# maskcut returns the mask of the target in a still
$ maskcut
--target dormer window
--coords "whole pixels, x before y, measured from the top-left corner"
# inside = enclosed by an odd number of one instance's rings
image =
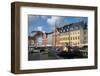
[[[70,30],[73,30],[73,27],[71,27]]]
[[[75,29],[78,30],[79,28],[79,26],[76,26]]]

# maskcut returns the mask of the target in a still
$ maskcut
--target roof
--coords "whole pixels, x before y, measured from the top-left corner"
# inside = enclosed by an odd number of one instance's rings
[[[64,27],[56,28],[59,32],[64,32],[77,30],[81,29],[81,28],[85,30],[86,28],[87,30],[87,23],[83,21],[75,23],[73,23],[62,26]]]

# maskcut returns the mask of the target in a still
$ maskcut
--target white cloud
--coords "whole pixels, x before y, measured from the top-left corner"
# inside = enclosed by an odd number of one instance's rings
[[[37,29],[38,31],[42,31],[42,27],[40,26],[38,26]]]
[[[44,29],[42,32],[45,33]]]
[[[55,27],[55,26],[59,27],[61,22],[61,17],[53,16],[52,17],[47,19],[47,23],[48,23],[54,31]]]

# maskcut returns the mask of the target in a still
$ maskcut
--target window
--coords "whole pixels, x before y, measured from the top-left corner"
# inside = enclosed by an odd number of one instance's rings
[[[69,29],[69,26],[68,27]]]
[[[63,32],[63,30],[60,31]]]
[[[73,30],[73,27],[71,27],[70,30]]]
[[[79,35],[79,32],[78,33]]]
[[[77,37],[74,38],[77,40]]]
[[[84,41],[85,40],[88,38],[84,37]]]
[[[62,28],[61,28],[62,30],[64,29]]]
[[[72,40],[72,36],[70,39]]]
[[[69,36],[68,39],[69,41]]]
[[[62,31],[65,32],[65,30]]]
[[[74,28],[77,30],[80,28],[77,26]]]
[[[74,41],[74,36],[73,39]]]
[[[68,29],[67,30],[68,32]]]
[[[80,39],[79,35],[78,38],[79,39]]]
[[[86,32],[83,33],[86,34]]]

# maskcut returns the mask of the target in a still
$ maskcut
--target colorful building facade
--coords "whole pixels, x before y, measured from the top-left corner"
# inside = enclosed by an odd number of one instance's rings
[[[47,33],[41,31],[40,33],[40,31],[36,31],[36,34],[33,36],[34,44],[41,47],[42,46],[64,46],[66,44],[72,46],[79,46],[83,44],[87,44],[88,42],[88,36],[87,27],[87,23],[86,23],[83,21],[75,23],[74,23],[66,25],[65,25],[62,27],[56,28],[53,32]]]
[[[88,39],[87,41],[88,37],[87,26],[87,24],[82,21],[83,22],[74,23],[67,25],[62,26],[64,27],[56,28],[55,34],[56,32],[55,37],[52,38],[55,38],[55,45],[60,46],[58,45],[62,46],[66,44],[72,46],[80,46],[82,44],[87,44]]]

